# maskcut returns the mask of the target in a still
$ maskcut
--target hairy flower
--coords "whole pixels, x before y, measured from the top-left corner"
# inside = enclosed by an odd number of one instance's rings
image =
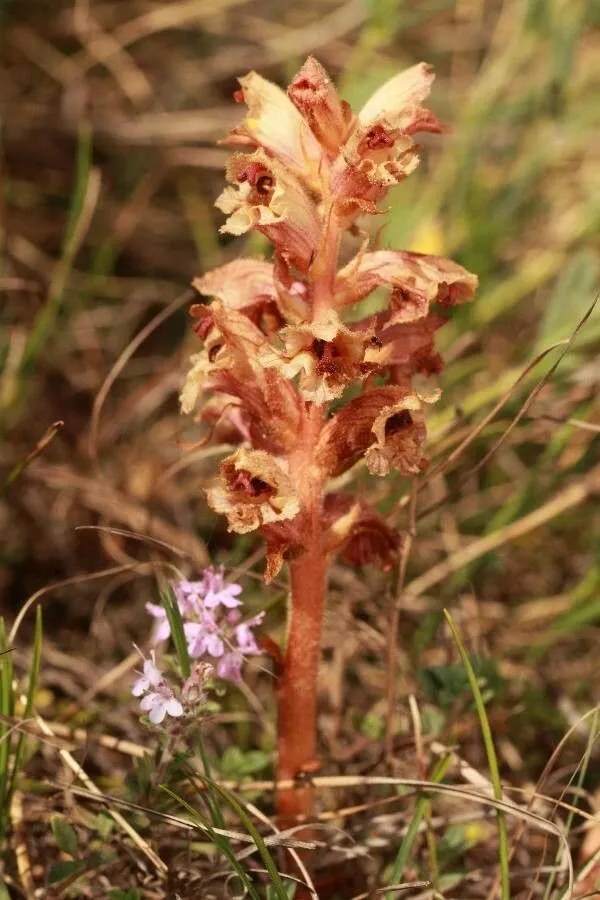
[[[283,90],[253,71],[239,79],[241,90],[235,98],[247,104],[248,112],[242,123],[235,128],[223,142],[231,146],[254,147],[264,148],[269,154],[312,185],[318,180],[322,151],[308,124]]]
[[[329,156],[335,156],[344,142],[353,122],[352,110],[346,101],[341,100],[327,72],[315,58],[309,57],[292,80],[287,92],[289,97],[321,145],[327,152]]]
[[[367,371],[367,367],[363,365],[368,338],[362,333],[345,327],[336,315],[332,314],[327,321],[301,324],[280,329],[280,337],[284,347],[280,350],[265,345],[261,350],[260,360],[263,364],[277,369],[284,378],[292,379],[299,374],[299,389],[303,398],[320,404],[341,397],[345,388],[355,379],[360,377]]]
[[[337,199],[339,213],[352,219],[358,213],[377,213],[377,206],[389,189],[412,173],[419,163],[419,148],[411,136],[418,132],[441,132],[445,128],[432,113],[420,104],[429,94],[433,77],[430,67],[421,63],[397,75],[379,89],[361,110],[333,167],[330,182],[331,192]]]
[[[419,132],[443,132],[445,128],[435,115],[421,106],[421,102],[428,97],[435,77],[431,66],[425,63],[418,63],[394,76],[380,87],[371,97],[359,112],[358,117],[361,124],[366,127],[384,121],[393,128],[398,128],[409,135]]]
[[[421,454],[426,437],[426,430],[423,418],[421,401],[414,395],[383,407],[373,421],[371,429],[376,438],[366,451],[365,460],[368,469],[373,475],[386,476],[392,468],[406,475],[417,475],[424,468],[426,461]]]
[[[193,280],[192,285],[199,293],[214,297],[222,302],[226,309],[242,310],[247,312],[256,306],[270,302],[277,302],[273,264],[263,260],[245,259],[236,259]]]
[[[343,559],[353,565],[360,566],[371,564],[376,565],[384,571],[388,571],[394,566],[401,544],[401,538],[397,531],[391,528],[380,514],[371,506],[363,500],[358,500],[347,494],[336,492],[326,496],[324,509],[325,521],[328,526],[327,536],[328,546],[332,548],[339,548]]]
[[[367,296],[380,287],[391,287],[391,308],[394,315],[394,323],[410,322],[428,315],[430,303],[438,303],[445,307],[456,305],[471,300],[478,285],[478,278],[456,263],[441,257],[404,251],[381,250],[373,252],[361,252],[338,273],[335,286],[336,304],[342,306],[353,304]]]
[[[322,227],[315,204],[299,180],[278,161],[267,156],[263,149],[251,154],[234,154],[228,162],[226,173],[231,186],[226,188],[216,201],[217,207],[229,217],[220,230],[233,235],[241,235],[254,228],[267,236],[274,244],[281,255],[303,272],[307,270],[321,241]]]
[[[426,435],[422,409],[423,403],[416,393],[410,393],[405,386],[386,386],[365,392],[342,407],[327,423],[323,429],[317,451],[320,464],[329,475],[338,475],[345,471],[363,457],[370,472],[375,475],[386,475],[392,467],[405,476],[419,474],[425,464],[422,451]]]
[[[207,491],[207,500],[212,509],[227,516],[230,530],[241,533],[252,531],[264,525],[295,517],[299,510],[299,501],[295,494],[291,480],[282,463],[264,451],[241,448],[221,462],[219,481]]]

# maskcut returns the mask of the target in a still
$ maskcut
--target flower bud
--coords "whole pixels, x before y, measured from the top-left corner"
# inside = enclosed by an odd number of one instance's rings
[[[263,149],[312,187],[318,187],[320,182],[319,173],[321,166],[322,150],[307,123],[283,90],[254,72],[239,79],[242,88],[238,98],[248,105],[248,114],[242,123],[234,129],[223,142],[231,146],[258,147]]]
[[[327,72],[314,57],[309,57],[293,79],[287,91],[289,97],[294,105],[300,112],[319,142],[331,156],[335,156],[344,142],[353,121],[353,115],[349,104],[345,101],[341,100]]]

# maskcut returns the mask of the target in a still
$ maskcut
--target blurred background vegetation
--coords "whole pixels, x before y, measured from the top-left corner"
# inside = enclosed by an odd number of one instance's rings
[[[155,546],[106,531],[75,529],[87,524],[137,532],[177,547],[189,556],[189,574],[210,557],[229,566],[245,566],[259,546],[252,536],[234,539],[206,508],[202,491],[223,448],[185,450],[195,435],[178,414],[177,393],[189,354],[198,348],[186,316],[191,278],[235,256],[262,249],[218,237],[221,217],[212,204],[222,185],[226,151],[215,143],[241,116],[232,99],[237,77],[252,68],[284,84],[310,53],[320,58],[354,105],[400,68],[426,59],[438,73],[430,106],[453,127],[451,135],[426,139],[422,167],[393,193],[383,244],[451,256],[481,277],[476,303],[460,310],[439,336],[447,367],[442,377],[443,397],[430,419],[431,477],[419,492],[417,537],[411,557],[403,616],[402,693],[417,692],[431,728],[446,715],[460,738],[465,683],[440,612],[449,605],[468,647],[492,660],[485,682],[498,701],[492,713],[504,771],[529,773],[542,764],[566,726],[598,699],[598,643],[600,639],[600,362],[600,314],[594,309],[573,338],[598,292],[600,212],[600,6],[593,0],[317,0],[281,4],[266,0],[2,0],[0,305],[0,588],[3,612],[13,615],[32,592],[72,578],[73,583],[52,590],[45,599],[46,648],[56,670],[55,683],[67,694],[90,689],[107,663],[130,653],[131,638],[141,640],[149,570],[126,566],[166,557]],[[382,732],[387,580],[379,574],[336,566],[331,583],[335,627],[325,635],[323,731],[331,749],[355,727],[375,741]],[[407,482],[369,479],[359,471],[355,481],[403,528]],[[257,608],[282,596],[248,581]],[[59,419],[63,425],[45,446],[38,444]],[[342,616],[347,623],[346,640],[336,641]],[[445,463],[469,434],[471,443]],[[107,574],[90,582],[83,577],[102,570]]]

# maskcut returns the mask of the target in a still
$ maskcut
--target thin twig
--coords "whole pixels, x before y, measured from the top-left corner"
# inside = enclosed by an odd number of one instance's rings
[[[98,438],[100,419],[103,406],[113,385],[130,359],[148,337],[165,321],[176,311],[187,303],[192,295],[190,291],[186,291],[178,296],[164,309],[154,316],[125,348],[113,366],[97,394],[94,403],[90,423],[88,446],[90,456],[97,465],[98,459]]]
[[[168,867],[141,836],[135,830],[121,814],[107,804],[109,813],[115,822],[132,840],[137,847],[148,859],[160,874],[167,875]],[[70,771],[83,783],[90,794],[103,800],[104,796],[100,790],[70,753],[64,749],[59,749],[59,754]],[[54,738],[52,729],[43,718],[36,714],[36,722],[44,734],[49,737]]]
[[[417,480],[414,478],[411,485],[408,526],[404,539],[398,565],[398,574],[395,598],[391,611],[388,641],[387,664],[387,709],[385,747],[386,762],[390,763],[393,757],[394,723],[396,700],[397,664],[398,650],[397,646],[401,604],[405,582],[407,565],[416,529],[416,522]]]
[[[34,900],[36,894],[26,837],[26,829],[23,814],[23,796],[21,790],[15,790],[11,803],[10,811],[13,833],[13,844],[20,881],[20,887],[27,900]]]
[[[600,488],[600,467],[596,467],[586,476],[558,493],[546,503],[527,515],[489,535],[485,536],[458,550],[449,557],[431,568],[425,573],[408,584],[404,593],[412,598],[420,596],[445,579],[475,560],[513,540],[517,539],[541,526],[562,513],[577,506],[589,497],[592,493]]]

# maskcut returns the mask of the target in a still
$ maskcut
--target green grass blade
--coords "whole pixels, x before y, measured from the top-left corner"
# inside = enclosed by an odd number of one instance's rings
[[[289,900],[287,892],[274,861],[261,835],[244,808],[233,794],[211,779],[204,776],[197,776],[220,795],[238,817],[255,843],[259,853],[269,874],[273,891],[278,900]]]
[[[191,666],[181,613],[172,587],[169,586],[166,590],[160,590],[161,601],[167,616],[171,630],[171,634],[178,662],[182,676],[186,679],[191,675]]]
[[[79,245],[77,238],[78,226],[81,219],[89,183],[92,163],[92,136],[90,127],[86,122],[80,126],[78,138],[75,183],[68,218],[61,259],[57,265],[50,286],[47,302],[36,318],[23,357],[21,368],[21,378],[28,375],[53,327],[61,307],[67,282]]]
[[[410,856],[422,822],[430,803],[429,797],[422,793],[417,800],[413,814],[405,835],[397,852],[392,872],[388,880],[390,884],[398,884],[401,880]],[[431,783],[438,783],[442,781],[449,767],[452,758],[451,754],[447,754],[438,761],[431,775]],[[386,896],[386,900],[396,900],[398,891],[390,891]]]
[[[37,606],[36,615],[33,651],[23,719],[27,720],[32,714],[34,700],[38,682],[41,658],[43,630],[42,609],[41,604]],[[9,790],[9,796],[12,794],[18,775],[26,737],[24,733],[20,731],[15,750],[13,766]]]
[[[225,823],[218,803],[210,784],[207,789],[202,791],[205,796],[205,801],[210,811],[213,823],[216,827],[225,828]],[[203,767],[205,776],[211,779],[211,774],[209,761],[201,734],[198,735],[197,746]]]
[[[583,789],[586,776],[588,772],[590,762],[594,746],[599,736],[599,711],[597,707],[594,711],[585,753],[578,768],[569,781],[569,785],[574,781],[575,785],[581,793],[574,793],[573,798],[571,802],[573,806],[577,805],[579,796],[583,794]],[[557,874],[556,869],[550,874],[542,900],[549,900],[553,890]],[[567,815],[564,827],[564,833],[569,836],[575,815],[575,811],[572,808]],[[567,892],[566,890],[559,893],[560,900],[566,900]],[[560,857],[557,853],[556,863],[558,864]]]
[[[228,860],[241,881],[249,896],[254,900],[261,900],[260,896],[253,885],[248,875],[236,858],[235,852],[229,841],[225,836],[218,834],[206,819],[186,801],[180,796],[164,785],[160,785],[161,789],[183,807],[189,814],[193,822],[200,825],[202,829],[206,831],[214,843]]]
[[[454,622],[448,610],[444,610],[444,614],[450,628],[468,677],[476,708],[488,763],[494,798],[498,800],[502,800],[502,788],[500,778],[498,762],[490,726],[481,692],[476,675]],[[509,846],[505,815],[497,811],[497,824],[499,847],[499,857],[502,900],[510,900]]]
[[[0,712],[3,718],[0,724],[0,838],[6,834],[9,803],[9,767],[11,743],[11,736],[9,720],[12,716],[14,711],[13,672],[13,664],[11,654],[6,644],[6,631],[4,619],[0,616],[0,653],[4,654],[0,658]]]

